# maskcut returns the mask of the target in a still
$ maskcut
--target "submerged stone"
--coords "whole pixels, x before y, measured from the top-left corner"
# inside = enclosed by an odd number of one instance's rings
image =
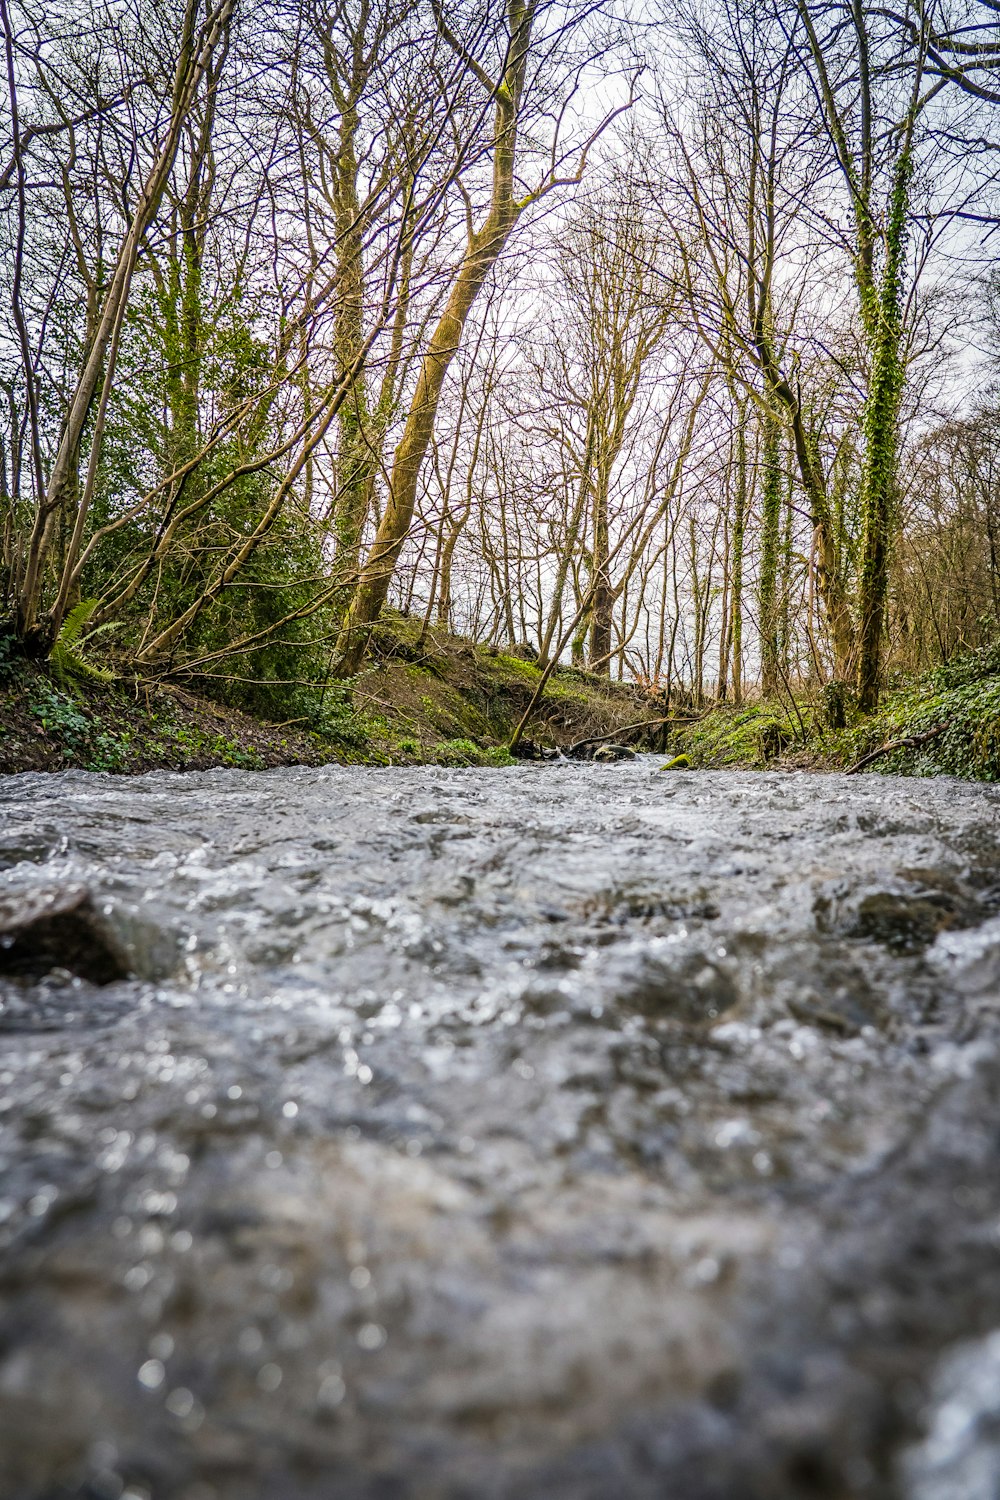
[[[931,944],[939,932],[970,927],[983,920],[987,913],[975,899],[961,888],[956,880],[943,878],[930,871],[921,879],[908,879],[901,876],[890,876],[857,884],[849,881],[829,882],[817,892],[814,908],[819,931],[849,938],[875,942],[902,953],[919,951]]]
[[[0,899],[0,973],[40,977],[57,968],[102,986],[126,977],[129,972],[128,958],[121,944],[95,906],[91,893],[82,886],[36,888]]]

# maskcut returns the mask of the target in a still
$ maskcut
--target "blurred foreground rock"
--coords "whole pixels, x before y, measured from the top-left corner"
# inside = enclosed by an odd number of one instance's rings
[[[41,977],[56,969],[101,985],[125,978],[130,970],[124,950],[96,908],[90,893],[85,887],[71,885],[35,888],[0,902],[0,973]]]

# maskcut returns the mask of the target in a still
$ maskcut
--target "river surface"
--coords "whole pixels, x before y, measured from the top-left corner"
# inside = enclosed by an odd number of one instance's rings
[[[998,1500],[1000,1478],[1000,789],[952,782],[821,775],[660,772],[657,757],[627,763],[478,770],[328,768],[119,777],[73,773],[0,779],[0,893],[10,911],[42,889],[84,885],[127,953],[132,976],[100,987],[67,973],[0,979],[0,1498],[12,1500]]]

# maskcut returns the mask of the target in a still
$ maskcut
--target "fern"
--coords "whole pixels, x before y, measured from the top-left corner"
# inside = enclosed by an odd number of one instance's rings
[[[114,680],[114,673],[109,669],[98,667],[83,657],[83,632],[101,602],[97,599],[82,600],[66,614],[50,653],[50,663],[56,675],[65,688],[69,680],[87,680],[109,683]],[[94,628],[87,637],[88,642],[100,634],[107,632],[116,627],[111,623]]]

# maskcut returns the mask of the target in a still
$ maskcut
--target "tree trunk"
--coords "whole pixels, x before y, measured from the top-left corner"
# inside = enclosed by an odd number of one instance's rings
[[[357,584],[337,647],[336,675],[349,676],[356,672],[363,657],[370,627],[382,610],[402,547],[410,533],[420,474],[432,434],[445,376],[459,346],[469,313],[517,221],[522,206],[514,196],[518,114],[523,90],[534,7],[519,0],[510,0],[511,40],[502,82],[490,91],[495,95],[493,172],[490,207],[482,227],[470,235],[459,271],[422,361],[403,433],[395,452],[385,512]]]
[[[602,468],[594,498],[594,521],[591,581],[593,596],[590,612],[589,670],[605,675],[610,675],[610,659],[612,652],[612,619],[615,597],[609,574],[609,531],[607,477]]]
[[[897,429],[904,379],[902,351],[901,278],[911,171],[909,157],[904,154],[897,165],[886,235],[886,260],[878,299],[869,320],[872,365],[863,423],[866,441],[861,490],[862,539],[858,595],[859,641],[857,681],[859,707],[868,712],[877,706],[881,682],[883,638],[888,587],[890,551],[896,499]]]
[[[771,417],[766,415],[762,423],[761,445],[761,550],[758,589],[758,616],[761,658],[762,690],[765,697],[774,697],[778,691],[778,620],[777,595],[778,556],[782,493],[778,423]]]
[[[737,412],[738,423],[735,460],[736,468],[736,481],[732,541],[730,628],[732,697],[736,706],[741,705],[743,694],[742,630],[743,626],[742,600],[747,496],[747,466],[745,420],[742,413]]]
[[[558,562],[549,615],[542,633],[539,662],[543,670],[547,665],[561,617],[562,601],[567,579],[576,551],[585,515],[587,497],[591,484],[591,473],[595,440],[595,425],[592,411],[588,416],[588,421],[577,496],[570,518],[564,545]]]
[[[356,142],[359,120],[353,79],[340,119],[335,167],[334,210],[336,229],[337,284],[334,320],[334,346],[338,379],[344,380],[357,364],[364,342],[364,304],[363,221],[358,194],[358,167]],[[360,565],[362,537],[369,510],[374,471],[378,458],[369,428],[366,376],[362,365],[337,416],[338,430],[336,484],[332,510],[332,523],[336,546],[333,569],[340,586],[331,603],[336,616],[342,616],[348,605]]]

